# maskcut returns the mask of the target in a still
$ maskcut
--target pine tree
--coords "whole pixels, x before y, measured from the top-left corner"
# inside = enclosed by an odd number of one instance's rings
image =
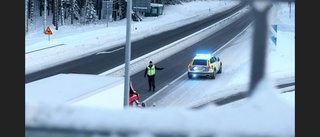
[[[98,19],[97,12],[95,9],[95,7],[92,1],[93,0],[90,0],[87,5],[86,8],[86,23],[92,23],[96,21]]]
[[[64,7],[65,3],[64,0],[61,0],[60,5],[61,21],[61,25],[62,27],[65,23],[64,22],[65,18],[65,14],[64,9],[65,11]]]
[[[53,13],[54,11],[53,18],[53,23],[56,28],[56,30],[58,30],[59,24],[58,25],[59,17],[58,19],[59,14],[58,16],[58,9],[59,11],[58,7],[59,9],[58,0],[54,0],[53,6],[54,4]]]
[[[47,9],[47,0],[44,0],[43,5],[44,9],[43,7],[44,12],[43,15],[43,19],[44,23],[43,21],[44,25],[43,23],[44,31],[45,33],[46,30],[46,25],[47,27],[46,21],[47,23],[47,18],[45,17],[47,17],[46,13],[48,12]]]
[[[25,0],[25,35],[28,31],[28,0]]]
[[[34,16],[34,9],[35,11],[34,7],[35,9],[34,0],[29,0],[29,15],[30,23],[33,24]]]
[[[74,20],[79,20],[80,16],[80,8],[78,3],[80,3],[76,0],[70,0],[70,6],[69,10],[70,12],[69,16],[71,16],[71,24],[74,24]]]

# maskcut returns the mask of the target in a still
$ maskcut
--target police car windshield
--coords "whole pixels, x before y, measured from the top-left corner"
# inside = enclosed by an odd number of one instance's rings
[[[208,65],[206,63],[208,62],[205,60],[194,60],[193,63],[193,65]]]

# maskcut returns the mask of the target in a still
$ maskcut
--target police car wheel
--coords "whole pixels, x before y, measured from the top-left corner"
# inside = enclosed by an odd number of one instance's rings
[[[218,72],[219,74],[222,73],[222,66],[221,64],[219,71]]]

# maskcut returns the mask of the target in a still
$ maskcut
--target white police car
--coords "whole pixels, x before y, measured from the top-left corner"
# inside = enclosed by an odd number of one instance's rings
[[[218,58],[220,57],[216,57],[212,54],[197,54],[191,61],[188,65],[188,77],[189,79],[193,78],[204,77],[209,77],[213,79],[215,79],[216,75],[217,74],[222,72],[222,61]]]

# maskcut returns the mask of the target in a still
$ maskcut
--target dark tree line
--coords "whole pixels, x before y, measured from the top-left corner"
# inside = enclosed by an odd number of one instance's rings
[[[43,17],[44,21],[44,26],[47,26],[46,21],[46,17],[51,17],[52,21],[51,22],[55,27],[58,31],[59,25],[70,24],[74,24],[76,21],[82,24],[96,23],[96,21],[101,20],[101,16],[102,2],[104,0],[25,0],[26,7],[25,20],[25,27],[26,27],[25,31],[28,32],[28,27],[34,23],[36,15],[37,16]],[[126,4],[127,6],[126,0],[110,0],[113,1],[113,8],[119,10],[120,19],[125,18],[126,10]],[[179,4],[183,1],[185,2],[196,1],[194,0],[151,0],[151,2],[164,4],[165,5],[172,5]]]
[[[79,21],[81,23],[92,23],[101,18],[97,17],[101,15],[100,14],[102,0],[25,0],[27,5],[25,10],[26,14],[26,32],[27,30],[28,24],[33,24],[36,16],[40,16],[45,18],[48,17],[52,16],[52,24],[56,27],[57,31],[58,29],[59,24],[64,25],[65,21],[69,21],[71,25],[75,23],[75,21]],[[44,15],[44,12],[46,12],[46,15]]]

